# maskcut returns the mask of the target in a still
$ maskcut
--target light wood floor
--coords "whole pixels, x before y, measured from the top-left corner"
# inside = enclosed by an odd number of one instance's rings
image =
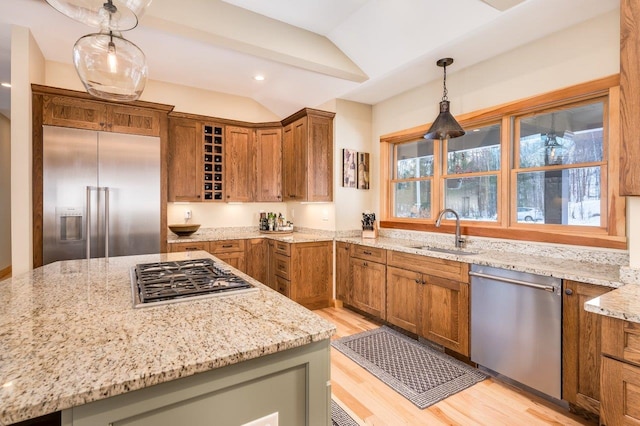
[[[332,348],[331,353],[331,372],[333,397],[352,417],[362,425],[465,425],[589,425],[589,423],[546,401],[494,379],[487,379],[440,402],[426,409],[421,410],[345,356]],[[336,339],[378,327],[378,325],[350,310],[342,308],[328,308],[314,311],[337,326]]]

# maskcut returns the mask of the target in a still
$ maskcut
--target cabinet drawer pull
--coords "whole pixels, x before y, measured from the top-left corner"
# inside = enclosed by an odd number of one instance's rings
[[[221,246],[223,247],[221,248],[230,248],[234,246],[231,244],[226,244]]]
[[[186,246],[185,251],[197,251],[201,249],[197,247],[196,247],[187,247]]]
[[[364,251],[362,252],[366,255],[372,255],[372,252],[368,251]]]

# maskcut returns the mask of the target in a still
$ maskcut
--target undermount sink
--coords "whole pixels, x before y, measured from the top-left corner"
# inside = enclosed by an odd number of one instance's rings
[[[479,253],[477,252],[469,251],[458,249],[449,249],[436,247],[426,246],[417,246],[413,248],[416,248],[422,250],[449,254],[460,255],[474,255]]]

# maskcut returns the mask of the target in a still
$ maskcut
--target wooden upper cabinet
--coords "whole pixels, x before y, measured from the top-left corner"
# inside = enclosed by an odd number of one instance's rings
[[[154,136],[160,136],[160,127],[161,113],[155,110],[133,106],[109,103],[65,96],[43,95],[43,124],[57,126],[91,130]]]
[[[282,121],[285,126],[283,137],[283,197],[285,201],[332,201],[333,197],[333,121],[334,113],[309,109],[305,109]]]
[[[107,108],[107,126],[109,131],[120,133],[132,133],[149,136],[155,136],[159,135],[159,112],[142,108],[131,107],[127,106],[114,105]]]
[[[77,99],[72,97],[43,95],[43,124],[57,126],[91,130],[106,130],[107,114],[107,106],[105,103],[83,99]]]
[[[640,34],[637,29],[640,24],[640,3],[635,0],[620,0],[620,139],[620,196],[627,196],[640,195],[640,171],[637,166],[640,155],[640,130],[637,119],[640,114]]]
[[[278,202],[282,201],[282,128],[274,128],[272,129],[258,129],[256,133],[257,169],[257,180],[256,201],[261,202]]]
[[[225,169],[226,201],[232,201],[247,202],[254,201],[254,195],[256,183],[256,171],[255,150],[253,130],[248,128],[233,126],[226,126],[225,135]]]
[[[308,120],[308,174],[307,197],[309,201],[332,201],[333,197],[333,119],[325,116],[309,115]]]
[[[307,201],[306,183],[307,163],[307,144],[305,142],[307,131],[307,118],[304,117],[288,125],[284,129],[282,158],[283,182],[283,199],[291,201]]]
[[[202,201],[203,175],[202,170],[203,164],[200,139],[201,131],[201,124],[194,120],[178,118],[170,118],[169,123],[168,175],[169,179],[168,188],[168,201]]]

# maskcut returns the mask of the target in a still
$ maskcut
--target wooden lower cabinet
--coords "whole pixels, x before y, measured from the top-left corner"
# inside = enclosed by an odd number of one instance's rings
[[[470,302],[468,264],[459,262],[407,253],[387,250],[387,321],[465,356],[470,354],[470,336],[469,332]]]
[[[470,356],[469,333],[469,317],[470,309],[469,284],[435,276],[425,275],[422,288],[421,307],[419,312],[420,326],[418,334],[428,339],[465,356]]]
[[[350,268],[351,244],[343,242],[336,242],[336,298],[347,304],[351,304],[351,281]]]
[[[267,285],[285,295],[309,309],[316,309],[328,307],[332,304],[333,286],[333,241],[299,243],[289,243],[278,241],[269,241],[269,274]]]
[[[386,319],[386,264],[379,263],[352,257],[350,260],[350,270],[352,283],[351,294],[351,305],[378,318],[382,319]]]
[[[600,410],[601,330],[602,316],[585,311],[584,306],[585,302],[612,290],[611,288],[567,280],[564,280],[563,305],[563,374],[562,399],[570,404],[573,411],[581,412],[583,410],[595,416],[599,415]]]
[[[245,273],[245,240],[241,239],[235,239],[233,240],[218,240],[209,242],[209,252],[223,261]]]
[[[267,284],[268,260],[268,239],[260,238],[251,239],[245,240],[245,273],[262,283]]]
[[[386,304],[386,320],[390,323],[417,335],[419,319],[418,314],[421,310],[422,301],[423,279],[423,275],[416,272],[389,266],[388,265],[386,276],[387,285]]]
[[[602,317],[602,355],[600,423],[605,426],[640,425],[640,324],[609,317]]]

